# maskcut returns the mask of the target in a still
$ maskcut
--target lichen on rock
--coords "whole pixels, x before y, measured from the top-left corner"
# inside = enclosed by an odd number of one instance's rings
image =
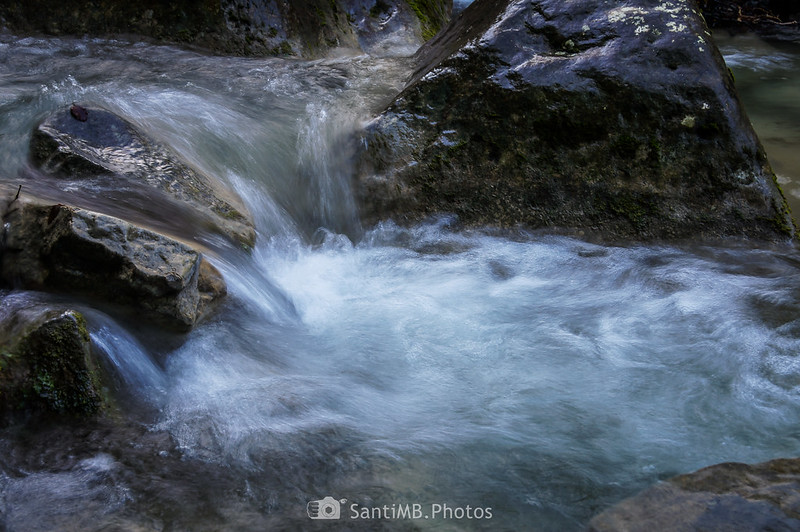
[[[608,238],[672,238],[744,236],[774,240],[791,238],[795,230],[782,195],[773,182],[767,159],[738,100],[733,81],[702,20],[689,0],[644,0],[623,6],[598,0],[567,2],[552,0],[494,2],[478,0],[418,52],[419,67],[406,88],[363,132],[365,149],[357,176],[362,213],[369,223],[390,217],[409,223],[437,213],[454,213],[466,225],[553,227],[593,231]]]

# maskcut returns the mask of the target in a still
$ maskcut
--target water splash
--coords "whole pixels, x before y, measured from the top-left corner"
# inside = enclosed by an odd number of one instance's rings
[[[63,103],[63,96],[42,88],[72,75],[87,98],[118,112],[175,149],[203,171],[238,190],[255,216],[259,239],[251,255],[215,245],[209,256],[228,281],[229,297],[219,310],[175,347],[158,345],[158,361],[151,351],[158,341],[102,316],[93,317],[90,333],[126,386],[158,399],[152,429],[169,431],[182,451],[181,472],[214,464],[229,473],[231,500],[186,496],[176,526],[197,527],[185,516],[197,510],[235,528],[254,515],[277,529],[306,528],[305,502],[330,494],[366,504],[436,502],[493,506],[492,528],[578,529],[595,511],[669,475],[728,460],[757,461],[795,453],[800,439],[797,381],[800,328],[800,262],[795,251],[729,247],[602,246],[567,238],[523,234],[501,236],[455,231],[449,218],[404,229],[388,221],[354,239],[346,139],[360,120],[376,112],[398,91],[412,63],[401,59],[350,58],[316,62],[215,58],[169,48],[85,40],[1,41],[9,71],[28,73],[20,79],[0,75],[0,134],[16,141],[2,144],[2,171],[13,177],[24,165],[25,142],[37,120]],[[137,511],[161,513],[161,501],[144,487],[134,496]],[[162,465],[133,459],[128,478],[158,477]],[[198,477],[176,475],[161,493],[197,494],[187,487]],[[0,479],[0,493],[13,493],[7,478]],[[481,528],[487,524],[458,522],[459,528]],[[424,527],[445,528],[453,523],[429,522]],[[113,477],[102,477],[114,487],[125,483]],[[125,512],[114,502],[107,512]]]
[[[155,405],[160,404],[164,398],[167,388],[167,381],[163,371],[153,362],[142,345],[129,333],[110,318],[99,313],[88,311],[88,316],[92,323],[92,328],[90,335],[93,345],[97,347],[110,363],[116,375],[123,381],[125,391]]]

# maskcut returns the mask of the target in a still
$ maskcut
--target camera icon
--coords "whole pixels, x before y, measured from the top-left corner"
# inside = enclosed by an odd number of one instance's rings
[[[328,519],[332,520],[336,519],[340,519],[340,504],[346,503],[346,499],[337,500],[330,496],[327,496],[320,500],[316,500],[308,502],[307,507],[307,513],[310,519]]]

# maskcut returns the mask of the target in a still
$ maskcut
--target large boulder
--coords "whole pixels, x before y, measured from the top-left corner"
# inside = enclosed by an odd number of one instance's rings
[[[453,0],[309,0],[301,2],[283,2],[275,0],[191,0],[130,2],[119,0],[101,0],[90,4],[76,0],[31,0],[26,2],[0,2],[0,22],[17,32],[43,32],[56,35],[116,35],[133,33],[169,42],[187,43],[220,52],[249,55],[301,55],[307,57],[324,56],[329,49],[339,47],[358,48],[363,44],[365,51],[375,50],[378,41],[415,40],[417,46],[430,37],[448,20]]]
[[[218,271],[198,251],[183,243],[110,216],[62,204],[51,204],[23,195],[9,202],[4,215],[3,249],[0,258],[0,278],[15,287],[56,290],[82,294],[131,307],[137,310],[138,315],[180,330],[188,330],[226,293],[225,283]]]
[[[622,502],[592,519],[588,530],[595,532],[648,532],[656,530],[685,531],[745,531],[768,530],[787,531],[800,529],[800,459],[778,459],[760,464],[724,463],[708,467],[693,473],[675,477]]]
[[[747,236],[773,240],[791,238],[795,228],[764,152],[738,100],[732,78],[692,0],[639,0],[622,4],[597,0],[566,2],[555,0],[477,0],[418,52],[419,68],[406,88],[364,131],[365,152],[358,176],[359,199],[368,223],[390,217],[409,223],[440,212],[454,213],[466,225],[560,227],[595,231],[607,237],[661,238]]]
[[[238,244],[248,248],[254,244],[255,234],[252,218],[241,200],[235,193],[194,169],[168,148],[143,134],[130,123],[117,115],[101,108],[74,105],[58,110],[38,125],[31,138],[31,158],[40,169],[49,174],[72,178],[103,176],[112,184],[135,190],[137,185],[154,188],[183,206],[187,206],[204,218],[208,225]]]
[[[105,404],[98,366],[91,354],[90,339],[83,316],[74,310],[55,310],[40,306],[11,305],[4,301],[0,309],[0,426],[34,417],[66,415],[84,417],[98,413]]]

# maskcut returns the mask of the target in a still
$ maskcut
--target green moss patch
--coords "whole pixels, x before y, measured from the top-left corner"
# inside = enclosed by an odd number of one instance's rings
[[[430,39],[438,33],[447,17],[443,2],[434,0],[409,0],[407,3],[415,13],[420,21],[422,32],[422,36],[426,41]]]
[[[103,405],[100,380],[97,369],[90,355],[90,339],[85,320],[82,315],[74,311],[69,311],[47,319],[24,333],[15,345],[8,347],[0,357],[0,395],[5,401],[4,411],[0,411],[6,418],[61,415],[84,417],[92,415],[100,411]]]

